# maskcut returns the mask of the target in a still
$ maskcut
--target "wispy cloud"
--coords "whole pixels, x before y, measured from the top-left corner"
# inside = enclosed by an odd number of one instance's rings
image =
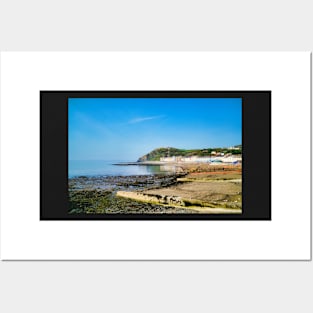
[[[131,124],[140,123],[145,121],[158,119],[164,117],[163,115],[159,115],[157,116],[141,117],[135,118],[129,121],[128,123]]]

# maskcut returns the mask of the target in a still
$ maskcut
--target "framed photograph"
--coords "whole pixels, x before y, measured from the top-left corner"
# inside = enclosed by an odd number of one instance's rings
[[[311,52],[2,52],[0,57],[1,81],[1,259],[7,260],[306,260],[311,258]]]
[[[212,92],[208,91],[115,91],[91,92],[41,91],[41,219],[96,219],[113,220],[172,219],[176,220],[235,219],[271,219],[270,185],[270,109],[271,91]]]

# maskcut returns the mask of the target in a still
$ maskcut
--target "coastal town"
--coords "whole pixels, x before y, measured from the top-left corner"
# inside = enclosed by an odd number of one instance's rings
[[[241,145],[225,148],[209,149],[186,150],[171,148],[172,147],[162,148],[158,148],[143,157],[139,158],[138,162],[144,163],[151,162],[162,164],[189,163],[207,163],[212,165],[221,164],[241,164],[242,160]]]
[[[185,157],[180,156],[164,157],[160,158],[160,162],[169,163],[209,163],[213,165],[221,163],[228,164],[238,164],[242,162],[242,158],[240,154],[240,156],[235,156],[231,154],[218,154],[208,157],[197,157],[199,156]]]
[[[129,214],[139,214],[143,213],[158,214],[242,214],[242,161],[241,146],[227,148],[186,150],[171,148],[157,148],[141,157],[135,162],[116,163],[114,166],[149,168],[156,168],[160,170],[154,174],[144,175],[116,176],[82,176],[69,179],[70,212],[74,213]]]
[[[242,209],[242,161],[241,146],[215,149],[181,150],[173,148],[158,148],[152,151],[138,160],[137,164],[146,165],[159,165],[164,171],[175,172],[177,176],[171,184],[165,187],[149,188],[139,191],[117,191],[116,196],[147,203],[179,208],[186,208],[197,213],[216,214],[240,214]]]
[[[69,119],[68,189],[70,214],[107,214],[107,218],[120,218],[111,215],[152,214],[242,214],[242,164],[244,160],[242,146],[242,99],[238,98],[159,97],[143,98],[103,98],[92,101],[86,98],[70,98],[68,111]],[[96,121],[89,124],[85,121]],[[82,138],[86,139],[83,144]]]

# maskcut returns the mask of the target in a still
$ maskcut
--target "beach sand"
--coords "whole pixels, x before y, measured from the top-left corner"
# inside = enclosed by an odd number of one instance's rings
[[[190,210],[194,210],[198,213],[214,213],[218,214],[225,213],[229,213],[240,214],[242,206],[242,186],[241,173],[238,169],[235,171],[229,171],[200,172],[190,173],[182,178],[177,178],[177,183],[165,188],[156,188],[138,192],[130,191],[118,191],[116,196],[124,197],[139,201],[171,206],[188,208]]]

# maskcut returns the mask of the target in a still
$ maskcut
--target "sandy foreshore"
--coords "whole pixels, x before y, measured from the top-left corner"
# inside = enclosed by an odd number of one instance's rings
[[[217,171],[205,171],[197,172],[196,169],[185,176],[177,179],[176,183],[170,186],[163,188],[154,188],[142,191],[118,191],[116,196],[132,199],[138,201],[167,206],[173,206],[196,211],[197,213],[216,214],[241,214],[242,203],[241,169],[230,168],[226,171],[221,168]]]

